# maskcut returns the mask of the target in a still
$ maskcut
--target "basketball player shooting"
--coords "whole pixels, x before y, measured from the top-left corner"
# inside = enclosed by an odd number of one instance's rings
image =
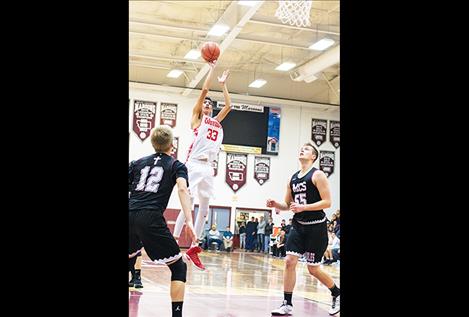
[[[199,210],[196,218],[194,230],[199,239],[202,235],[204,226],[209,209],[209,201],[214,195],[214,182],[213,169],[211,164],[216,158],[223,140],[223,128],[221,124],[223,120],[231,110],[231,101],[228,90],[226,85],[226,81],[229,76],[229,70],[225,70],[222,75],[218,78],[218,82],[222,85],[225,104],[216,117],[212,118],[213,102],[207,95],[216,64],[216,60],[209,62],[210,70],[197,101],[193,109],[191,121],[191,127],[194,133],[194,139],[189,149],[186,165],[188,169],[189,183],[189,188],[193,205],[194,196],[197,196],[199,201]],[[197,254],[203,250],[197,245],[193,243],[186,253],[186,255],[198,269],[205,270],[204,266],[201,262]],[[178,216],[173,233],[176,240],[180,237],[185,220],[185,214],[181,211]]]

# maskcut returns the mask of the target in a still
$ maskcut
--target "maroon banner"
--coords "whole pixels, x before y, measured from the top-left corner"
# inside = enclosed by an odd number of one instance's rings
[[[270,173],[270,158],[268,157],[255,156],[254,163],[254,177],[259,184],[262,185],[269,179]]]
[[[226,183],[230,186],[235,193],[242,187],[246,184],[247,164],[247,154],[241,154],[227,153],[226,164],[226,175],[225,179]]]
[[[218,170],[219,154],[218,152],[217,155],[216,160],[212,161],[212,165],[214,172],[214,174],[212,175],[217,176]]]
[[[143,141],[150,136],[151,129],[155,127],[156,102],[142,101],[138,100],[134,100],[134,105],[133,126],[133,130],[139,138]]]
[[[175,127],[176,123],[177,111],[177,104],[171,103],[161,103],[160,106],[160,124],[163,125],[168,125],[172,127]]]
[[[320,170],[324,172],[328,178],[334,171],[334,170],[335,153],[331,151],[320,151],[320,155],[319,164]]]
[[[331,121],[333,120],[329,121],[329,140],[333,145],[336,149],[339,148],[340,144],[340,122],[338,121]]]
[[[318,119],[314,119],[313,117],[312,122],[312,134],[311,138],[316,145],[319,146],[325,142],[326,141],[327,121],[328,120]]]
[[[173,140],[173,147],[171,152],[171,156],[175,159],[177,159],[178,151],[178,145],[179,137],[174,137]]]

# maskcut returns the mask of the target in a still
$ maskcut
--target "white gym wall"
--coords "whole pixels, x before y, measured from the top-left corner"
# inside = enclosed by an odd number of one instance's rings
[[[254,178],[254,154],[248,154],[247,179],[246,184],[235,194],[225,182],[226,153],[221,150],[219,160],[218,173],[215,179],[216,198],[211,201],[211,205],[226,206],[232,207],[231,220],[231,227],[234,228],[235,208],[255,208],[266,209],[265,202],[267,198],[282,200],[285,194],[287,182],[293,173],[299,169],[298,154],[299,147],[304,143],[310,141],[311,135],[311,119],[316,118],[340,121],[340,112],[338,106],[279,100],[259,97],[255,98],[232,94],[232,101],[236,103],[243,102],[249,104],[257,104],[281,107],[281,118],[279,152],[279,156],[268,156],[271,158],[270,177],[268,181],[261,186]],[[185,162],[188,149],[192,141],[193,136],[190,126],[191,112],[200,91],[196,90],[187,97],[183,96],[172,87],[165,88],[157,85],[142,85],[130,82],[129,93],[130,102],[129,121],[130,142],[129,147],[129,161],[154,153],[149,137],[143,143],[132,130],[133,99],[158,102],[156,118],[156,123],[159,124],[159,102],[178,103],[176,125],[174,129],[174,135],[179,137],[178,160]],[[335,163],[334,172],[329,178],[332,196],[332,206],[325,211],[329,218],[331,214],[340,208],[340,147],[336,150],[328,140],[320,146],[319,151],[326,150],[335,151]],[[276,225],[280,224],[281,219],[289,220],[294,214],[288,211],[277,215],[273,212],[273,218]],[[167,208],[181,209],[177,194],[173,192]],[[209,96],[218,101],[224,101],[220,94],[209,92]],[[314,167],[319,167],[317,160]],[[246,133],[245,130],[238,133]]]

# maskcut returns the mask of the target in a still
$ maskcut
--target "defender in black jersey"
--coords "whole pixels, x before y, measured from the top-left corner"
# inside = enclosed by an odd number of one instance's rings
[[[272,315],[277,316],[291,315],[293,310],[292,295],[296,280],[296,266],[298,262],[298,258],[304,255],[306,259],[309,272],[323,284],[330,289],[332,296],[332,304],[329,314],[334,315],[340,311],[340,290],[335,284],[331,277],[319,267],[323,255],[327,248],[328,240],[326,217],[323,209],[331,207],[331,197],[327,177],[323,172],[313,167],[314,162],[318,156],[318,152],[312,144],[308,143],[301,147],[299,157],[302,169],[293,175],[288,183],[284,202],[278,202],[272,199],[267,200],[266,207],[274,207],[280,210],[289,210],[295,213],[286,244],[286,255],[284,277],[284,300],[281,307],[272,311]]]
[[[185,286],[187,268],[185,262],[181,259],[182,255],[178,245],[168,228],[163,214],[166,208],[174,186],[178,184],[178,194],[186,220],[186,230],[193,242],[197,241],[192,220],[190,196],[187,187],[187,169],[184,164],[174,159],[170,156],[172,148],[173,134],[170,126],[158,126],[151,132],[151,141],[156,153],[131,162],[129,166],[129,258],[133,258],[143,246],[151,260],[167,264],[171,272],[171,287],[170,291],[173,309],[172,317],[181,317]]]

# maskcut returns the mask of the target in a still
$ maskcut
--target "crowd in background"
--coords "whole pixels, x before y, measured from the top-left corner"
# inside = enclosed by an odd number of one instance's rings
[[[289,219],[288,225],[283,218],[275,236],[273,229],[277,227],[273,222],[271,217],[266,221],[262,215],[258,218],[253,216],[247,223],[243,222],[235,229],[235,234],[227,227],[223,233],[217,230],[216,224],[212,224],[211,228],[207,233],[203,241],[203,248],[218,251],[223,250],[229,252],[233,252],[233,239],[235,235],[239,236],[239,248],[245,252],[253,252],[265,254],[280,258],[285,257],[285,245],[292,226],[293,219]],[[323,265],[329,265],[340,260],[340,209],[332,214],[331,219],[327,219],[327,224],[329,241],[327,250],[323,256]]]

